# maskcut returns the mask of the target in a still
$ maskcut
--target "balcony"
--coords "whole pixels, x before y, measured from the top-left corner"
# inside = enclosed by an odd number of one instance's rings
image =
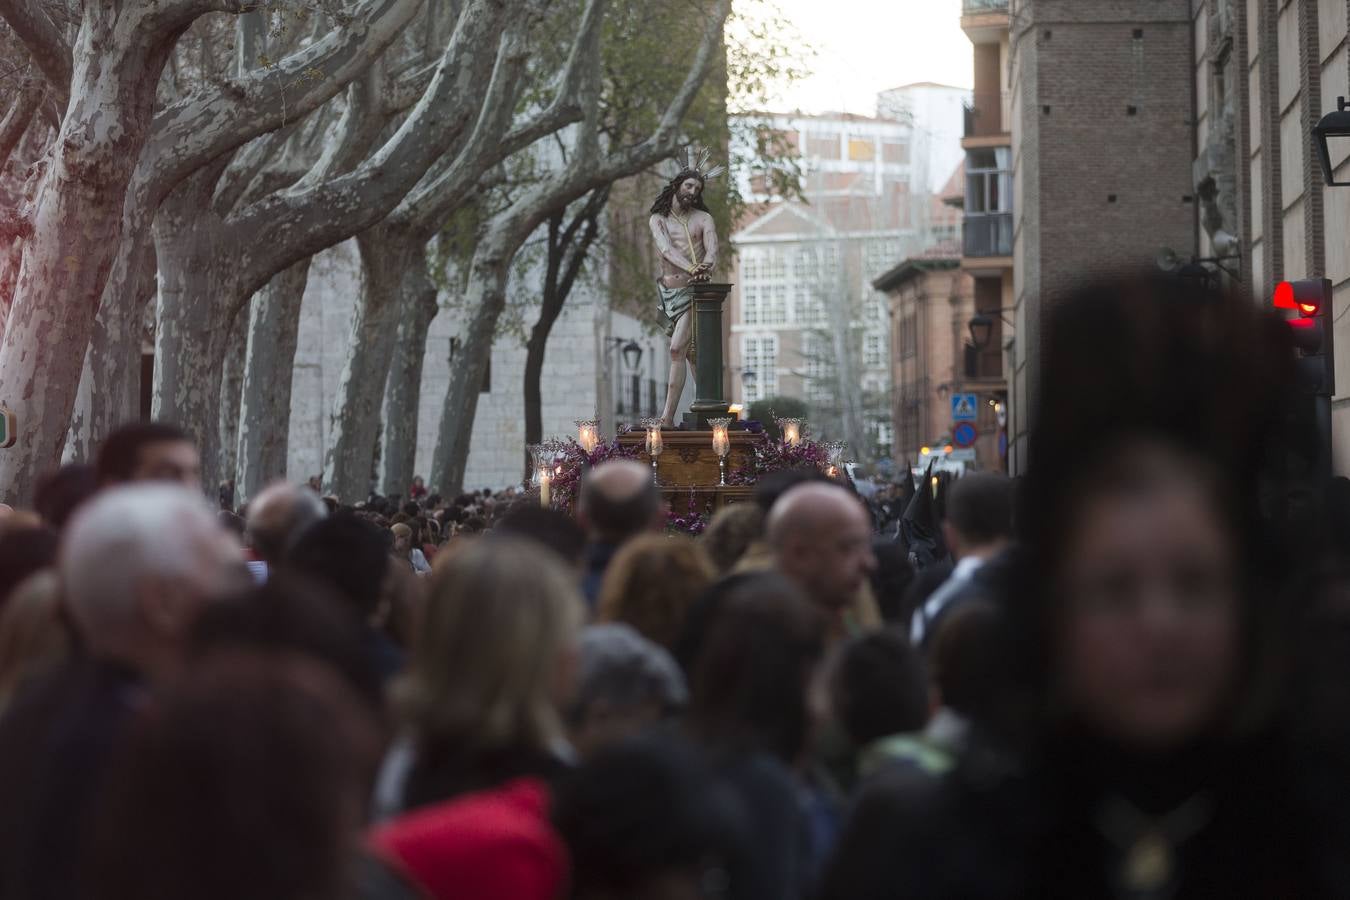
[[[988,214],[966,214],[963,223],[963,254],[967,257],[1007,257],[1012,255],[1013,241],[1013,219],[1011,211]]]
[[[997,43],[1007,35],[1009,27],[1009,0],[963,0],[961,26],[972,42],[977,45]]]

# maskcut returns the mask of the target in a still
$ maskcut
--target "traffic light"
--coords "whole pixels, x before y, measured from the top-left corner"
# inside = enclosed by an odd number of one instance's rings
[[[1310,394],[1327,397],[1335,396],[1334,330],[1332,312],[1332,283],[1328,278],[1278,282],[1274,291],[1273,302],[1274,308],[1294,311],[1295,315],[1287,319],[1298,355],[1297,361],[1300,385]]]

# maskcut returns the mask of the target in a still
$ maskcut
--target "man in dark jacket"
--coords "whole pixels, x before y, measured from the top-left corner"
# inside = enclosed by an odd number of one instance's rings
[[[590,607],[594,610],[605,570],[621,546],[633,537],[659,528],[664,520],[660,495],[647,468],[633,460],[610,460],[595,467],[583,480],[577,508],[578,521],[588,534],[583,581],[583,592]]]
[[[65,599],[85,654],[21,695],[0,721],[0,883],[0,896],[37,900],[78,897],[80,868],[90,837],[88,827],[102,795],[108,761],[145,698],[148,685],[171,678],[179,670],[182,651],[194,620],[206,605],[243,587],[249,582],[238,541],[221,528],[200,494],[175,485],[157,484],[112,488],[86,505],[70,524],[58,561]]]

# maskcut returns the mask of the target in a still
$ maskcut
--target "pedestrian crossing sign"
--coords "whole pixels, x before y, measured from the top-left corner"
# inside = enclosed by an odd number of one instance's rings
[[[970,393],[952,394],[951,399],[952,418],[953,422],[977,420],[978,415],[978,399],[976,394]]]

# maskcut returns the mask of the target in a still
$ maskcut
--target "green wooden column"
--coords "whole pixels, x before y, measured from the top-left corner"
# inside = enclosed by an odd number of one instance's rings
[[[708,418],[728,415],[729,405],[724,392],[725,361],[723,357],[723,308],[731,289],[732,284],[710,283],[696,286],[693,303],[695,319],[696,363],[696,397],[684,422],[699,428],[708,428]]]

